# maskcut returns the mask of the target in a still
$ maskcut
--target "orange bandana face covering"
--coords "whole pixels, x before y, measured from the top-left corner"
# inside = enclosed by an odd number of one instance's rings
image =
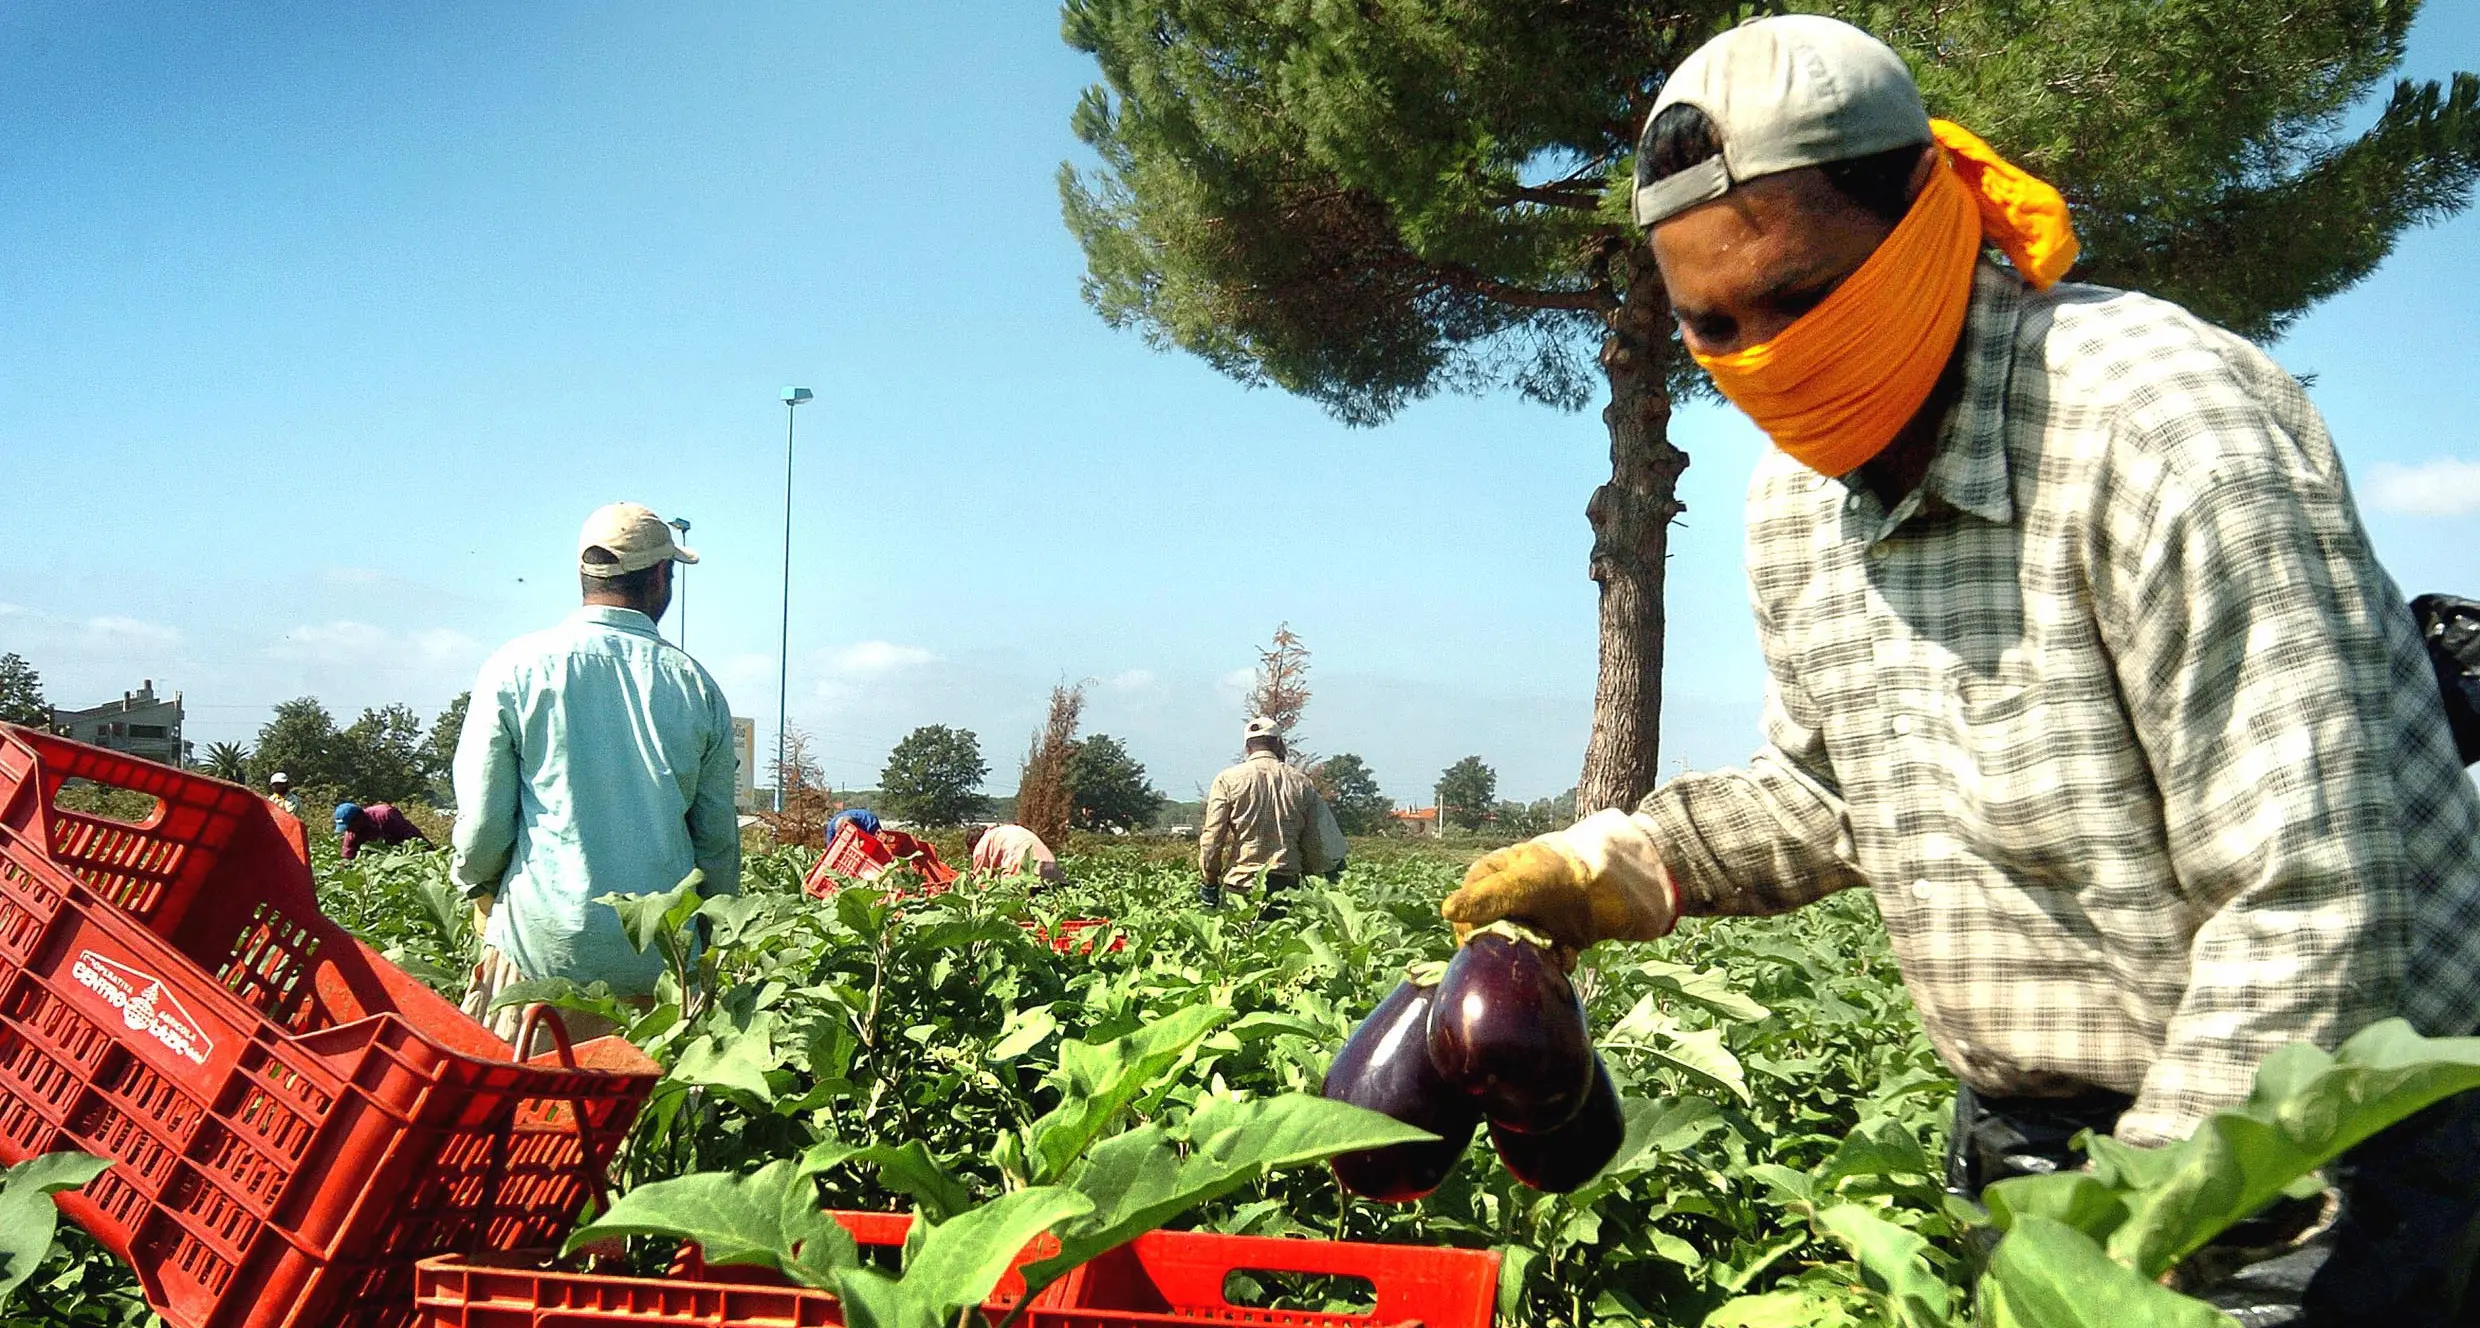
[[[1946,121],[1930,122],[1945,159],[1894,231],[1832,294],[1771,341],[1722,356],[1694,355],[1726,396],[1759,424],[1780,449],[1819,474],[1841,478],[1881,452],[1926,401],[1956,344],[1969,303],[1973,271],[1984,237],[1998,244],[2029,283],[2044,289],[2063,275],[2078,251],[2064,203],[2053,188],[2003,161],[1978,138]]]

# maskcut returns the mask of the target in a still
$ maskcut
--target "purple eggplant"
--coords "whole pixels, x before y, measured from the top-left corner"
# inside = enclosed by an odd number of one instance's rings
[[[1494,1127],[1528,1134],[1556,1129],[1575,1117],[1593,1091],[1595,1061],[1585,1011],[1569,980],[1549,949],[1498,928],[1473,933],[1448,965],[1430,1012],[1426,1041],[1430,1059],[1445,1081],[1472,1095]]]
[[[1584,1106],[1569,1123],[1548,1132],[1520,1133],[1493,1123],[1490,1130],[1492,1143],[1503,1165],[1519,1182],[1538,1190],[1559,1193],[1573,1191],[1601,1172],[1617,1154],[1627,1127],[1615,1086],[1597,1055],[1594,1059],[1594,1086]]]
[[[1331,1159],[1331,1168],[1345,1189],[1364,1198],[1393,1203],[1410,1202],[1432,1193],[1452,1171],[1470,1143],[1480,1119],[1478,1103],[1441,1080],[1431,1063],[1425,1033],[1436,988],[1407,980],[1398,985],[1356,1029],[1331,1064],[1323,1083],[1324,1096],[1373,1110],[1440,1136],[1436,1142],[1407,1143],[1341,1154]]]

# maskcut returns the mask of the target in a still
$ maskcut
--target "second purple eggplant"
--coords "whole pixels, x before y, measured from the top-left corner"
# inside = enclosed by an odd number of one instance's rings
[[[1448,965],[1430,1012],[1426,1039],[1429,1058],[1444,1081],[1471,1095],[1494,1127],[1528,1134],[1557,1129],[1575,1117],[1595,1088],[1596,1061],[1583,1005],[1551,950],[1514,926],[1502,924],[1471,934]]]

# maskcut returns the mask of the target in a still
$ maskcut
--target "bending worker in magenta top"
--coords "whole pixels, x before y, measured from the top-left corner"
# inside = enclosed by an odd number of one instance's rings
[[[1952,1180],[1970,1193],[2014,1168],[2080,1165],[2065,1143],[2083,1125],[2136,1145],[2168,1142],[2246,1095],[2259,1060],[2293,1040],[2326,1045],[2397,1014],[2428,1035],[2468,1035],[2480,1020],[2480,799],[2459,766],[2411,614],[2370,550],[2327,430],[2295,379],[2253,346],[2162,300],[2058,281],[2077,251],[2060,196],[1954,125],[1931,121],[1899,56],[1855,27],[1802,15],[1746,23],[1691,54],[1659,93],[1637,151],[1635,202],[1688,349],[1776,445],[1756,465],[1746,505],[1748,577],[1769,681],[1761,747],[1746,768],[1677,777],[1641,803],[1481,858],[1443,908],[1458,928],[1522,918],[1571,946],[1664,936],[1678,915],[1780,913],[1848,887],[1872,892],[1931,1042],[1964,1083]],[[2316,1323],[2431,1323],[2462,1283],[2456,1248],[2480,1206],[2480,1111],[2467,1096],[2404,1123],[2333,1169],[2344,1213],[2308,1297]]]
[[[733,797],[737,773],[728,701],[701,664],[659,636],[655,626],[672,601],[672,566],[698,556],[673,542],[671,527],[642,505],[622,503],[596,510],[581,533],[579,559],[583,605],[558,626],[515,639],[481,667],[452,767],[459,811],[454,828],[454,876],[486,916],[485,952],[465,1008],[482,1018],[494,993],[524,978],[603,982],[625,998],[650,995],[663,966],[658,954],[633,949],[605,895],[667,892],[699,868],[707,895],[737,893],[741,852]],[[571,1035],[584,1038],[610,1031],[591,1015],[564,1013]],[[521,1011],[513,1006],[485,1019],[502,1038],[514,1037]]]

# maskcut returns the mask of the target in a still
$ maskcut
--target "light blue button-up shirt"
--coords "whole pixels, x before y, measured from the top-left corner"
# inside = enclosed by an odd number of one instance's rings
[[[648,994],[662,968],[658,955],[633,950],[612,907],[593,902],[598,896],[669,891],[696,866],[709,894],[737,892],[740,851],[734,796],[737,773],[728,703],[716,682],[691,656],[660,638],[651,619],[634,610],[588,605],[554,628],[520,637],[493,654],[480,669],[452,767],[458,810],[454,831],[454,875],[469,894],[497,890],[484,938],[528,977],[604,981],[623,994]]]

